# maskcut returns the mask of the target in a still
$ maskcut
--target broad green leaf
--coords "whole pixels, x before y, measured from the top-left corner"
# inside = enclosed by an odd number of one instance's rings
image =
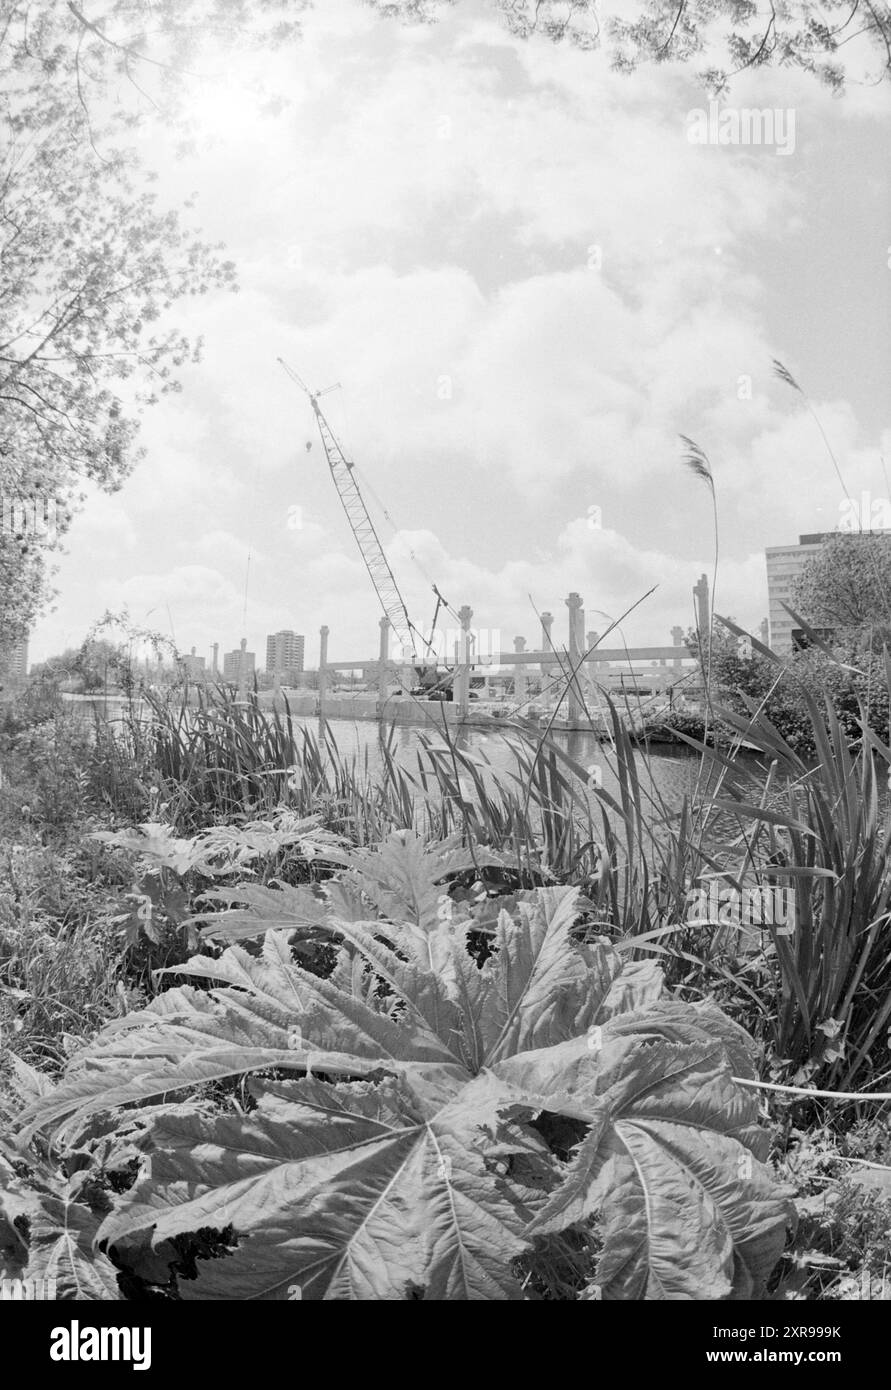
[[[78,1124],[101,1110],[151,1101],[144,1138],[148,1166],[103,1225],[100,1238],[137,1251],[150,1241],[161,1257],[174,1237],[207,1228],[227,1233],[229,1253],[200,1262],[197,1281],[181,1280],[182,1297],[287,1298],[298,1285],[302,1297],[364,1299],[517,1298],[511,1262],[538,1233],[556,1232],[599,1213],[606,1238],[599,1277],[607,1297],[717,1298],[753,1296],[781,1250],[787,1205],[759,1160],[766,1148],[754,1097],[731,1079],[754,1074],[746,1036],[714,1008],[658,998],[662,979],[654,964],[630,965],[604,940],[579,945],[572,934],[581,908],[576,891],[557,888],[522,894],[499,916],[490,954],[481,967],[471,952],[472,924],[419,912],[409,924],[351,920],[333,923],[343,941],[335,971],[323,980],[294,964],[284,932],[268,932],[259,958],[233,945],[218,959],[197,957],[179,972],[211,985],[206,992],[179,985],[141,1012],[117,1021],[73,1059],[53,1094],[32,1100],[25,1117],[28,1129]],[[258,1103],[249,1113],[207,1113],[193,1104],[169,1105],[185,1089],[224,1078],[272,1070],[293,1076],[252,1084]],[[583,1123],[587,1134],[562,1168],[531,1123],[543,1111]],[[523,1164],[532,1165],[539,1188],[523,1182]]]
[[[53,1296],[61,1300],[107,1300],[120,1298],[116,1270],[105,1254],[93,1249],[99,1222],[92,1210],[76,1194],[81,1173],[70,1182],[46,1159],[35,1157],[26,1176],[19,1174],[0,1154],[0,1274],[35,1281],[54,1281]]]
[[[29,1234],[30,1256],[24,1274],[29,1279],[55,1281],[56,1297],[61,1300],[98,1301],[117,1300],[121,1298],[115,1267],[103,1252],[93,1249],[99,1222],[93,1212],[81,1202],[70,1201],[65,1197],[52,1196],[43,1198],[40,1211],[31,1223]]]
[[[341,865],[346,871],[342,876],[343,883],[366,896],[385,919],[401,924],[413,924],[425,931],[433,930],[442,918],[445,893],[444,880],[473,868],[491,866],[515,868],[515,860],[499,852],[478,846],[473,854],[461,845],[459,835],[455,834],[444,840],[428,842],[414,830],[393,831],[378,847],[371,849],[325,851],[324,858],[329,862]]]
[[[195,852],[192,840],[175,836],[169,826],[161,823],[148,822],[135,829],[125,829],[114,832],[97,831],[90,837],[113,847],[124,849],[154,861],[157,866],[171,869],[181,876],[194,867]]]
[[[323,894],[309,885],[266,887],[256,884],[246,883],[231,888],[210,890],[201,895],[201,901],[225,906],[225,910],[193,914],[188,924],[202,923],[201,938],[224,942],[232,942],[257,936],[269,929],[309,931],[324,924],[330,913],[330,906]]]
[[[497,1089],[506,1085],[513,1099],[585,1120],[591,1129],[577,1149],[568,1175],[529,1229],[554,1232],[598,1212],[604,1219],[604,1249],[598,1277],[605,1298],[701,1298],[749,1297],[762,1285],[783,1249],[789,1202],[757,1155],[763,1152],[754,1096],[733,1083],[724,1045],[677,1004],[661,1004],[650,1014],[628,1015],[605,1025],[596,1058],[579,1042],[513,1058],[496,1066],[491,1084]]]
[[[281,933],[268,933],[260,961],[233,945],[220,958],[198,957],[177,972],[209,978],[221,986],[205,992],[179,987],[172,1002],[164,994],[145,1010],[115,1021],[88,1047],[74,1057],[64,1079],[49,1096],[25,1107],[25,1138],[33,1132],[35,1123],[43,1126],[70,1118],[72,1123],[95,1111],[148,1100],[185,1088],[271,1068],[318,1071],[359,1076],[381,1069],[432,1073],[431,1085],[448,1087],[448,1073],[456,1067],[455,1053],[431,1030],[418,1011],[400,1020],[292,963]]]
[[[154,1243],[203,1227],[237,1229],[238,1245],[229,1255],[201,1263],[198,1280],[180,1283],[182,1298],[287,1299],[298,1288],[303,1299],[499,1299],[520,1297],[508,1258],[523,1251],[522,1221],[473,1147],[462,1142],[461,1115],[448,1108],[423,1121],[393,1104],[394,1092],[298,1083],[287,1090],[293,1101],[261,1090],[257,1109],[247,1118],[223,1117],[208,1124],[193,1113],[164,1117],[154,1128],[150,1171],[104,1226],[100,1238],[112,1240],[151,1228]]]
[[[534,896],[518,903],[519,924],[502,912],[494,939],[495,952],[482,968],[483,992],[480,1001],[481,1030],[485,1049],[485,1064],[491,1066],[501,1058],[562,1041],[585,1032],[595,1021],[622,966],[621,957],[606,945],[580,946],[573,943],[570,932],[579,915],[579,890],[562,887],[539,888]]]

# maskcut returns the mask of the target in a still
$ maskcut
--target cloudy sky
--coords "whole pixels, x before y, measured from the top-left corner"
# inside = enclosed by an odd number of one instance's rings
[[[886,496],[891,465],[891,196],[887,170],[888,88],[853,88],[840,100],[790,72],[752,74],[732,88],[729,105],[794,114],[794,149],[690,143],[688,113],[708,104],[691,71],[669,66],[618,77],[598,55],[512,39],[494,15],[467,0],[435,27],[402,28],[347,0],[308,13],[302,43],[263,61],[215,54],[189,91],[199,150],[177,159],[169,132],[148,126],[144,145],[166,201],[196,191],[196,219],[208,238],[224,240],[239,269],[241,290],[192,302],[176,321],[205,337],[204,361],[144,419],[145,460],[116,495],[92,497],[71,531],[57,579],[60,598],[32,635],[32,660],[77,643],[103,609],[127,606],[134,621],[172,633],[181,650],[247,645],[264,654],[266,633],[285,626],[307,634],[307,664],[317,661],[319,625],[329,624],[331,657],[356,658],[376,652],[379,610],[325,463],[308,404],[275,361],[281,355],[315,387],[342,383],[324,402],[332,425],[393,520],[371,507],[415,622],[429,623],[434,580],[452,604],[472,606],[476,625],[537,644],[537,609],[556,613],[555,638],[565,642],[567,592],[582,593],[589,628],[602,628],[657,585],[621,628],[628,642],[667,643],[671,625],[692,623],[691,585],[714,561],[709,492],[680,465],[679,433],[693,437],[712,459],[721,533],[716,609],[754,627],[767,612],[764,548],[839,524],[839,483],[807,403],[771,375],[771,358],[781,358],[805,387],[853,495]]]

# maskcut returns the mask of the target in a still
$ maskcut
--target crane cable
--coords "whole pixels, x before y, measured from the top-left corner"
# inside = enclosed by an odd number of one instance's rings
[[[359,469],[354,462],[352,472],[360,474],[363,489],[368,493],[389,524],[395,534],[404,530],[397,525],[388,509],[377,494],[364,471]],[[446,609],[460,625],[460,619],[458,614],[450,603],[441,596],[437,587],[417,556],[413,548],[409,546],[408,553],[421,575],[437,595],[440,605]]]
[[[246,636],[248,598],[250,571],[250,567],[252,552],[249,544],[246,566],[243,607],[242,634]]]
[[[417,556],[410,544],[407,551],[417,569],[436,596],[436,605],[429,639],[409,618],[409,628],[423,642],[425,652],[429,652],[433,646],[433,637],[440,608],[444,608],[453,618],[460,630],[461,620],[459,615],[451,604],[446,600]],[[378,494],[363,469],[360,469],[353,459],[351,463],[351,470],[361,483],[362,491],[368,495],[388,523],[394,535],[405,532],[396,523],[389,510]],[[349,439],[350,430],[345,393],[340,397],[343,422],[341,433],[342,440]],[[453,669],[453,663],[449,663],[448,652],[443,652],[443,664],[448,672]]]
[[[416,635],[424,645],[425,652],[429,652],[432,647],[436,621],[441,607],[445,608],[461,628],[461,618],[452,605],[446,600],[421,563],[413,548],[409,545],[408,550],[411,559],[436,596],[437,601],[429,640],[406,613],[409,630]],[[364,473],[352,459],[346,464],[356,479],[361,480],[362,488],[371,498],[396,535],[400,530],[389,511]],[[279,356],[278,360],[287,373],[313,402],[320,393],[312,393],[299,376]],[[340,441],[346,441],[350,435],[345,394],[341,398],[343,425],[339,432]],[[338,443],[340,450],[345,462],[348,456],[342,443]],[[475,639],[469,633],[471,644]],[[445,666],[450,669],[446,656]],[[248,556],[248,570],[250,563],[250,554]],[[247,591],[246,584],[245,607]]]
[[[396,523],[390,512],[377,493],[364,471],[353,461],[351,466],[353,473],[359,476],[363,489],[371,498],[390,526],[395,535],[403,531]],[[419,572],[437,596],[437,613],[440,606],[445,607],[460,626],[460,617],[453,607],[441,595],[437,586],[418,558],[413,548],[409,546],[408,553]],[[350,434],[346,397],[346,392],[340,397],[343,420],[343,430],[341,435],[342,439],[348,439]],[[413,631],[418,632],[417,628],[412,624]]]
[[[251,487],[251,504],[248,516],[248,547],[246,563],[243,605],[242,637],[247,637],[247,618],[249,587],[253,545],[253,538],[256,526],[256,504],[257,488],[258,456],[255,452],[254,456]]]
[[[425,644],[425,648],[428,652],[433,644],[433,636],[440,608],[444,608],[453,618],[460,629],[462,625],[460,616],[449,602],[444,597],[416,555],[414,549],[409,545],[408,552],[418,571],[430,586],[437,599],[429,640],[414,624],[410,623],[411,628]],[[363,488],[370,496],[389,524],[395,534],[400,533],[401,528],[397,526],[389,511],[374,489],[363,470],[360,471],[354,462],[353,472],[360,475]],[[443,664],[449,672],[454,669],[453,663],[449,663],[448,653],[443,653]]]

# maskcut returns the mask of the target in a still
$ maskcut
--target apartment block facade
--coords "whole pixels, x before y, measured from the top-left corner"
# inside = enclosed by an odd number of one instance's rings
[[[223,680],[235,684],[239,682],[241,667],[240,663],[243,655],[245,663],[244,673],[246,682],[252,682],[255,669],[255,653],[248,651],[243,652],[238,649],[223,654]]]
[[[305,637],[290,630],[282,630],[267,637],[266,656],[266,670],[270,675],[277,672],[280,676],[286,673],[298,674],[304,671]]]
[[[196,680],[205,680],[207,675],[206,668],[206,661],[205,657],[196,655],[196,649],[193,647],[190,654],[182,657],[182,664],[189,679]]]
[[[825,543],[844,533],[848,539],[867,538],[877,532],[865,529],[858,532],[843,533],[833,532],[800,534],[798,545],[767,548],[766,553],[769,605],[770,645],[778,655],[789,656],[795,648],[794,633],[796,625],[783,606],[783,601],[795,608],[793,589],[796,580],[811,559]],[[829,637],[831,629],[816,628],[820,634]]]
[[[0,648],[0,688],[17,685],[25,680],[28,670],[28,637],[26,635],[16,641]]]
[[[770,645],[778,655],[787,656],[792,654],[794,647],[792,633],[796,625],[784,607],[784,602],[794,607],[793,586],[812,556],[818,552],[831,533],[814,533],[799,536],[798,544],[767,548],[765,552],[767,569],[769,612]]]

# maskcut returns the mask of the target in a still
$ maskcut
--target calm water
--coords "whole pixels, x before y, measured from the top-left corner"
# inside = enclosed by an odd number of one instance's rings
[[[648,759],[642,752],[635,756],[644,791],[650,791],[672,809],[679,808],[684,796],[693,793],[700,761],[694,751],[675,746],[658,745],[651,748]],[[582,731],[552,732],[552,739],[595,779],[599,778],[603,789],[615,795],[618,791],[618,782],[612,770],[615,764],[610,748],[593,735]],[[517,765],[510,746],[520,741],[503,732],[466,728],[452,733],[456,746],[478,761],[484,776],[486,762],[499,774],[516,773]],[[382,763],[379,726],[373,722],[331,718],[328,723],[341,752],[349,757],[355,751],[364,760],[367,755],[369,769],[375,771]],[[410,771],[416,771],[422,734],[445,747],[441,735],[411,726],[396,726],[391,741],[398,761]],[[294,721],[318,729],[318,720],[306,718]]]
[[[679,808],[684,797],[694,791],[700,759],[693,751],[677,745],[653,745],[648,756],[637,752],[636,761],[643,788],[670,810]],[[499,775],[516,773],[518,768],[510,747],[520,741],[503,731],[470,727],[451,731],[457,747],[477,760],[484,778],[487,764]],[[614,761],[610,748],[592,734],[581,731],[553,731],[551,736],[604,790],[615,795],[618,791],[618,783],[613,771]],[[375,721],[331,718],[326,721],[342,755],[348,759],[355,753],[373,774],[382,765],[381,728]],[[409,771],[417,772],[417,756],[424,736],[444,748],[442,736],[435,728],[399,724],[392,732],[392,745],[398,761]],[[127,713],[126,701],[99,698],[92,700],[79,700],[77,705],[89,719],[96,712],[115,722]],[[294,717],[294,724],[319,731],[318,718]],[[148,714],[148,707],[137,703],[132,710]],[[385,727],[383,734],[387,738],[391,731]]]

